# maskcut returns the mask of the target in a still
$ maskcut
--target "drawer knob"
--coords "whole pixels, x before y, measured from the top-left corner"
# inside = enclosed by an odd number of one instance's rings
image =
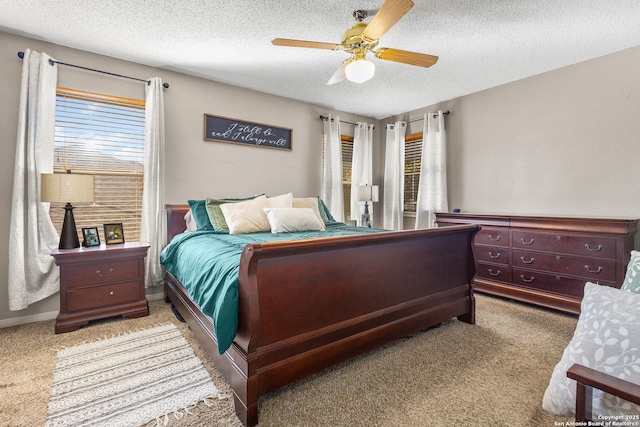
[[[100,277],[106,277],[110,276],[113,272],[114,271],[113,268],[111,268],[105,273],[103,273],[99,270],[96,271],[96,274]]]
[[[523,256],[520,257],[522,262],[526,264],[532,264],[535,258],[533,257],[532,256],[529,260],[525,260]]]
[[[525,282],[530,283],[534,281],[534,276],[532,276],[529,278],[525,278],[525,276],[524,275],[520,275],[521,279]]]
[[[602,244],[599,244],[597,247],[593,248],[588,244],[590,243],[585,243],[585,247],[590,251],[592,251],[596,252],[602,250],[603,246]]]
[[[527,245],[531,245],[533,244],[535,239],[533,238],[532,238],[528,241],[527,241],[523,238],[520,239],[523,244]]]
[[[495,241],[499,241],[501,238],[501,236],[499,235],[496,236],[490,235],[488,236],[490,240]]]
[[[602,267],[600,266],[595,270],[591,269],[589,265],[585,265],[586,270],[591,273],[600,273],[602,271]]]
[[[499,252],[496,254],[494,254],[490,251],[488,254],[490,258],[494,259],[498,259],[500,257],[501,253]]]
[[[110,291],[110,295],[113,295],[115,293],[112,291]]]
[[[489,274],[492,276],[499,276],[501,272],[499,269],[497,272],[495,272],[491,269],[489,269]]]

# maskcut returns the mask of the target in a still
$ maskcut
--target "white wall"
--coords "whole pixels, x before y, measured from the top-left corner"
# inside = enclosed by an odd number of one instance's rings
[[[31,316],[29,320],[57,313],[59,306],[58,294],[19,312],[9,312],[7,299],[8,245],[10,209],[13,178],[22,59],[18,59],[17,52],[27,48],[45,52],[60,61],[141,78],[159,76],[171,86],[165,90],[166,164],[166,184],[165,197],[167,203],[185,203],[188,198],[222,197],[239,197],[263,192],[272,195],[292,191],[296,197],[320,195],[322,123],[318,115],[338,114],[342,120],[351,122],[362,121],[378,123],[374,120],[309,104],[115,59],[0,32],[0,73],[2,80],[0,87],[0,208],[4,220],[0,222],[0,326],[13,322],[16,317]],[[203,137],[204,113],[229,117],[293,129],[293,149],[289,151],[214,142],[204,142]],[[143,83],[63,66],[59,66],[58,85],[66,87],[133,98],[144,99]],[[346,125],[341,128],[345,134],[353,134],[353,126]]]

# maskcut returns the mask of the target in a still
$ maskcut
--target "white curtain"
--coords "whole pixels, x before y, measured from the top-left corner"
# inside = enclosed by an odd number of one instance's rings
[[[384,183],[384,197],[383,228],[390,230],[403,230],[403,224],[404,184],[404,157],[405,143],[406,123],[399,121],[392,125],[388,125],[386,131],[386,145]]]
[[[10,310],[20,310],[59,291],[59,272],[50,253],[58,247],[59,237],[49,217],[49,203],[41,203],[40,174],[53,172],[53,146],[55,131],[55,114],[57,66],[50,64],[48,55],[26,49],[23,59],[21,89],[11,211],[9,245],[8,288]]]
[[[358,186],[373,185],[372,178],[372,161],[373,133],[374,125],[361,122],[357,122],[354,131],[352,166],[351,188],[350,201],[350,211],[351,219],[360,222],[361,216],[364,212],[364,206],[365,202],[358,201]],[[373,204],[371,202],[369,208],[371,220],[373,222]]]
[[[144,180],[140,239],[142,243],[150,245],[145,262],[145,287],[158,286],[163,281],[163,271],[159,263],[159,256],[166,243],[166,224],[164,208],[164,163],[165,143],[163,88],[161,78],[156,77],[149,79],[150,83],[146,85],[145,126],[145,149]]]
[[[435,212],[448,211],[446,164],[446,136],[444,115],[441,109],[437,114],[430,113],[425,115],[424,122],[422,151],[420,175],[417,199],[415,228],[433,228],[435,219]]]
[[[342,160],[341,137],[339,117],[329,115],[328,119],[323,121],[323,164],[321,197],[337,222],[344,222],[344,196],[342,178]]]

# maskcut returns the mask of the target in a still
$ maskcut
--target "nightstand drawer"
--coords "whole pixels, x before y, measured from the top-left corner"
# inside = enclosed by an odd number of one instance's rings
[[[136,301],[140,299],[140,287],[138,282],[128,282],[115,285],[108,285],[82,289],[67,290],[67,311],[72,312],[116,305]]]
[[[139,260],[114,260],[112,261],[79,265],[69,271],[66,272],[67,288],[71,288],[112,283],[135,280],[140,278]]]

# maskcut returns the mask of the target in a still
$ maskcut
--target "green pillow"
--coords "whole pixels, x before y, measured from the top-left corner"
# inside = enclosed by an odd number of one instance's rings
[[[335,222],[335,220],[332,215],[329,209],[320,197],[318,197],[318,199],[319,211],[322,218],[325,223],[331,222]]]
[[[640,294],[640,252],[632,249],[631,254],[631,258],[627,267],[626,275],[623,283],[620,289],[629,291]]]
[[[225,203],[232,203],[254,199],[260,195],[244,198],[231,198],[215,199],[207,198],[205,203],[207,216],[208,220],[212,226],[213,230],[223,232],[230,232],[224,216],[219,206]]]
[[[213,227],[210,221],[206,208],[206,200],[188,200],[189,205],[198,230],[213,230]]]

